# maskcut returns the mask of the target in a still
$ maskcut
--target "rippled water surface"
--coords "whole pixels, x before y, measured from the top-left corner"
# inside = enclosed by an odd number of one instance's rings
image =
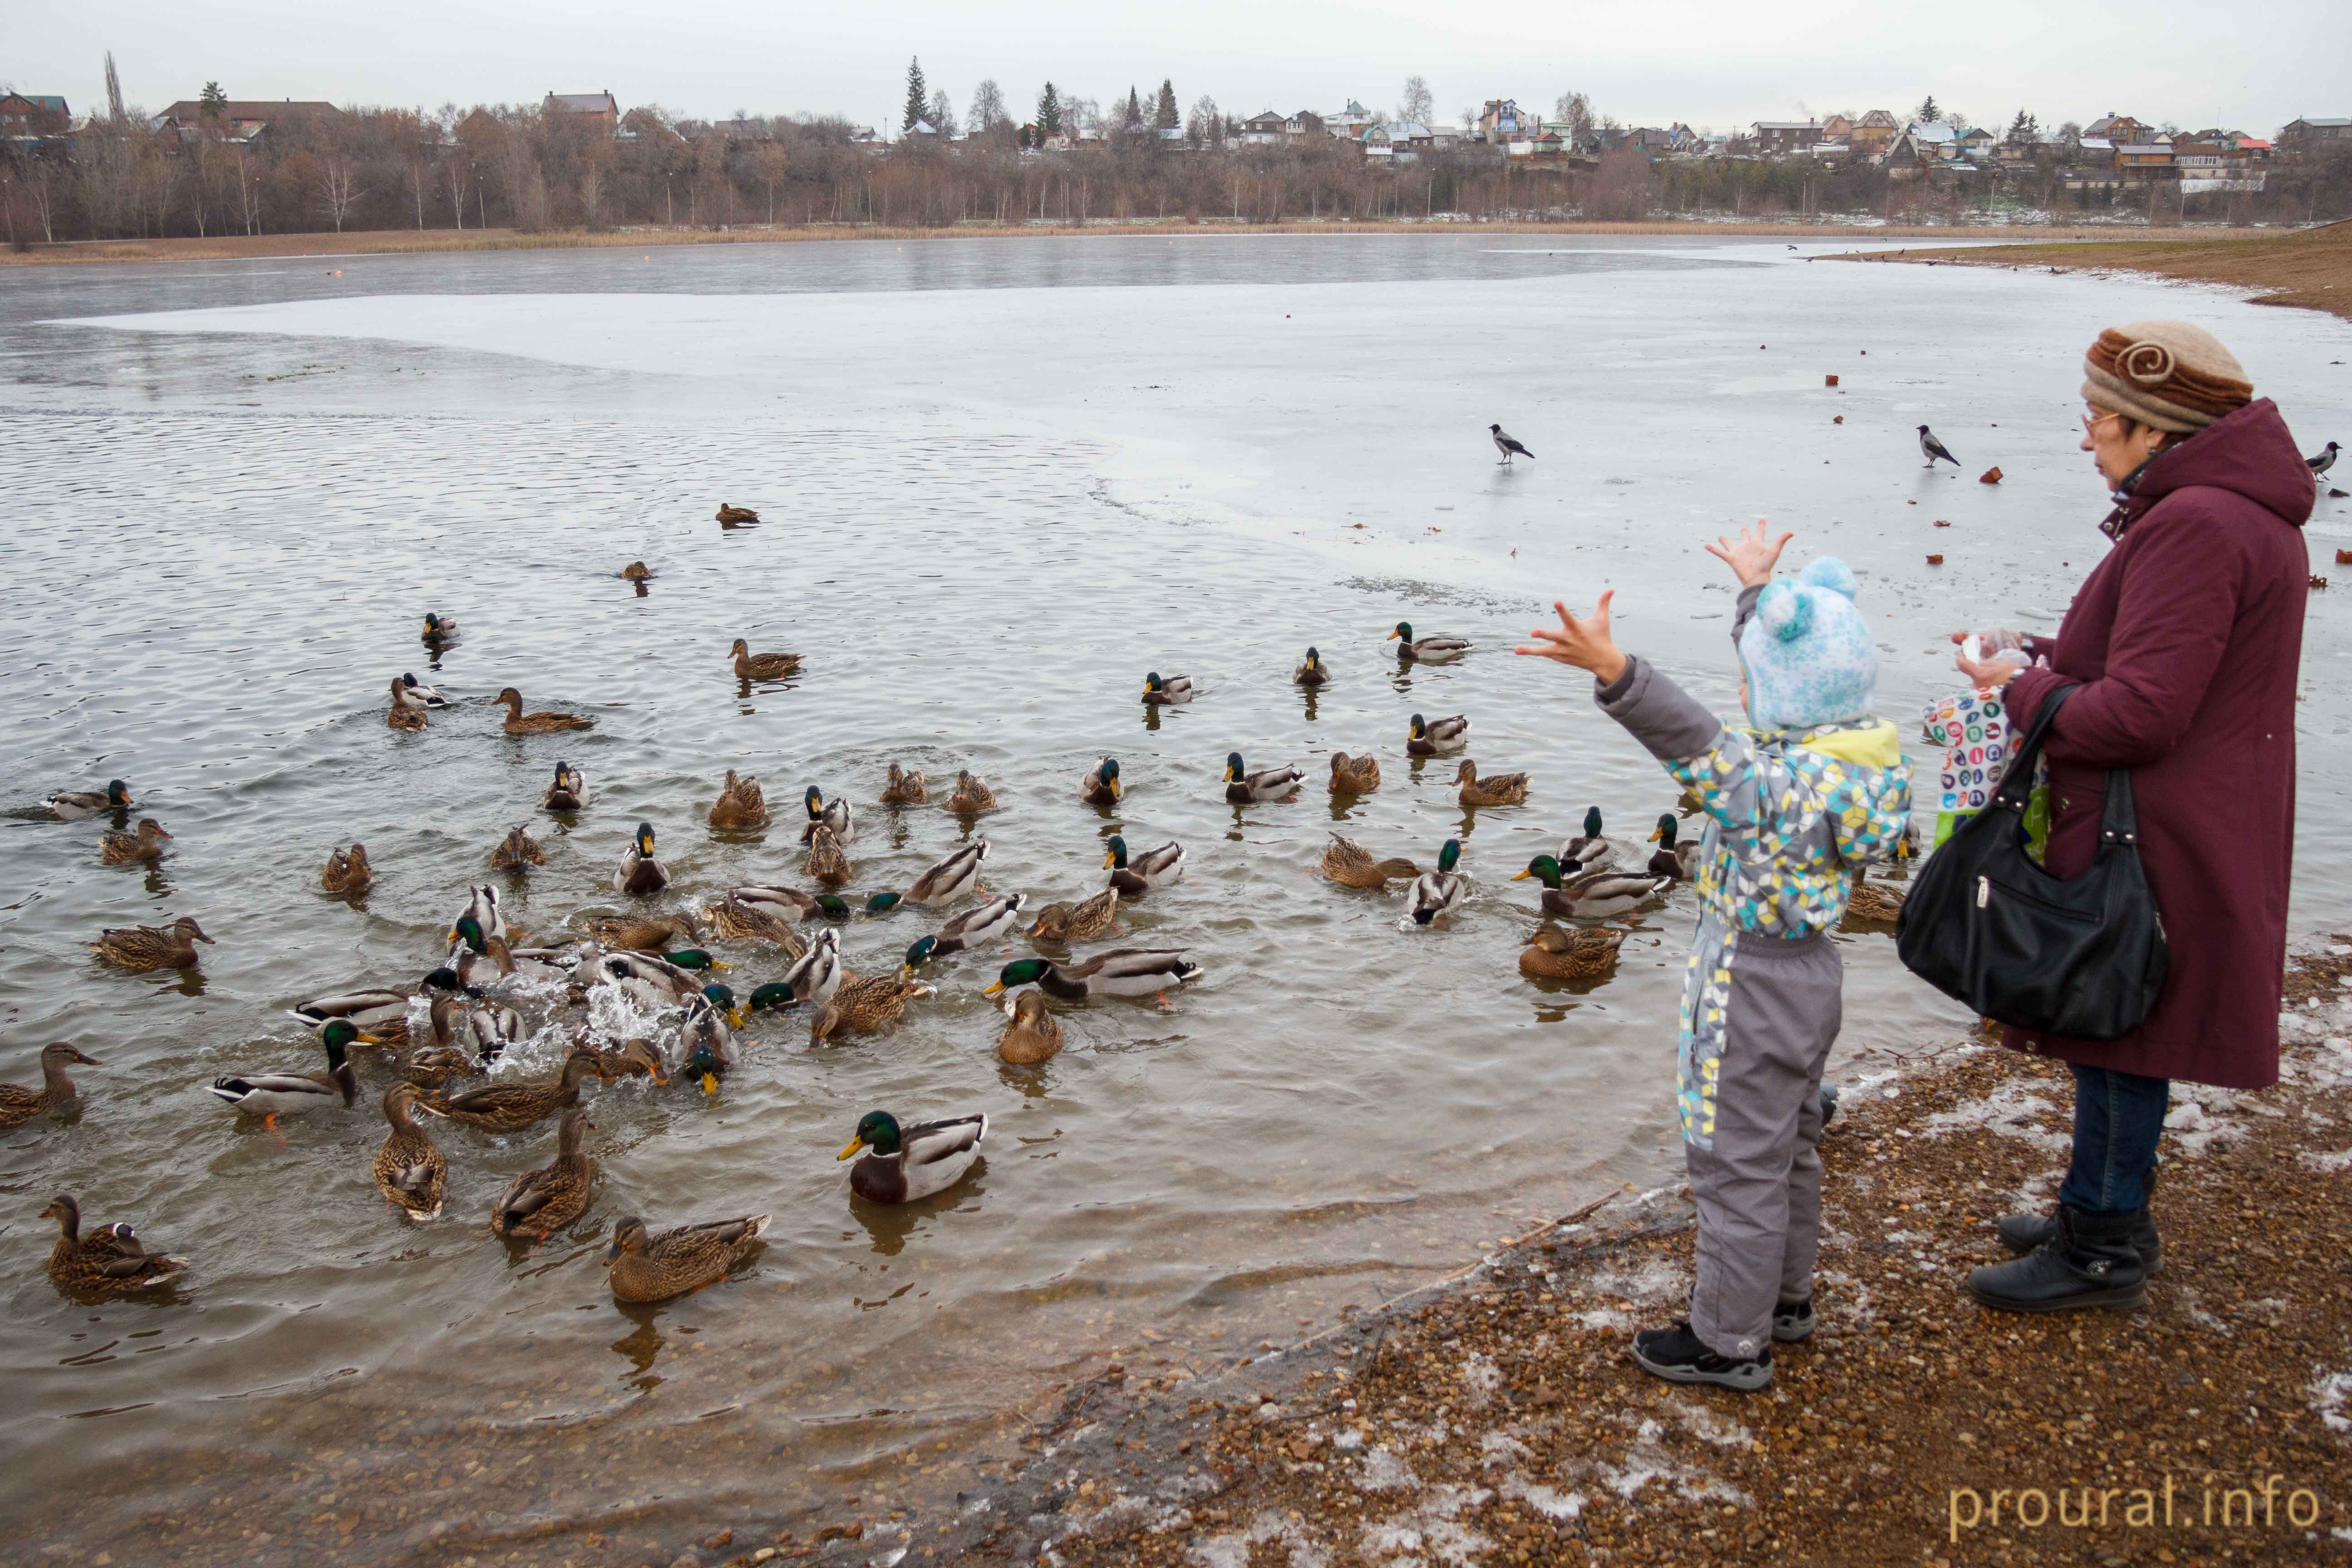
[[[1672,1176],[1668,1080],[1689,894],[1643,913],[1605,984],[1538,988],[1514,969],[1535,900],[1507,876],[1600,805],[1613,837],[1637,843],[1674,792],[1562,672],[1507,653],[1548,597],[1619,588],[1623,639],[1727,705],[1728,595],[1695,541],[1763,510],[1862,569],[1898,720],[1948,684],[1936,638],[1965,618],[2051,626],[2096,552],[2100,495],[2067,435],[2077,346],[2107,320],[2189,312],[2231,341],[2312,447],[2346,424],[2344,324],[2132,283],[1807,265],[1781,246],[1455,238],[887,244],[368,258],[0,273],[0,549],[12,613],[0,627],[0,803],[121,775],[174,837],[157,868],[99,866],[96,822],[0,816],[0,1070],[28,1082],[40,1042],[69,1037],[93,1056],[78,1113],[18,1128],[0,1147],[5,1500],[37,1542],[272,1563],[522,1549],[558,1519],[641,1555],[719,1525],[888,1513],[1015,1452],[1020,1409],[1112,1354],[1138,1375],[1179,1375],[1429,1280],[1583,1197]],[[857,803],[855,895],[898,887],[977,835],[992,889],[1068,900],[1099,887],[1105,838],[1188,847],[1187,878],[1122,910],[1126,939],[1183,948],[1205,974],[1177,996],[1066,1008],[1069,1049],[1044,1068],[1001,1067],[984,984],[1005,948],[949,959],[896,1030],[811,1054],[800,1018],[763,1016],[723,1091],[592,1086],[598,1198],[572,1237],[510,1252],[482,1224],[508,1176],[548,1159],[554,1136],[436,1129],[452,1165],[444,1220],[404,1227],[370,1184],[386,1064],[362,1058],[360,1109],[262,1128],[202,1092],[218,1073],[317,1065],[286,1008],[315,994],[421,977],[473,881],[492,880],[534,933],[619,903],[609,879],[637,821],[654,825],[682,909],[744,882],[805,883],[793,817],[806,784]],[[659,1223],[771,1212],[764,1252],[730,1283],[656,1310],[615,1308],[599,1266],[602,1234],[628,1211]],[[943,1197],[894,1211],[851,1199],[835,1153],[866,1110],[991,1115],[982,1167]],[[2316,595],[2310,624],[2297,929],[2341,929],[2345,829],[2323,804],[2346,758],[2340,620]],[[61,1301],[43,1274],[51,1191],[193,1261],[176,1289],[95,1308]],[[1399,899],[1332,888],[1315,870],[1330,830],[1426,862],[1458,834],[1476,894],[1451,930],[1399,931]],[[1964,1020],[1901,976],[1884,935],[1847,934],[1849,1047],[1948,1038]],[[1528,806],[1465,813],[1446,764],[1413,765],[1401,743],[1412,712],[1470,714],[1480,766],[1536,774]],[[81,946],[98,929],[186,914],[218,940],[187,978],[102,971]],[[979,820],[873,804],[888,763],[992,780],[1002,809]],[[1227,752],[1309,773],[1295,799],[1234,809],[1218,780]],[[727,767],[761,777],[779,826],[715,834],[702,817]],[[939,917],[910,910],[844,928],[849,967],[882,969]],[[551,1073],[574,1016],[528,988],[514,997],[537,1032],[502,1074]],[[453,697],[423,734],[384,729],[384,683],[407,668]],[[1480,645],[1458,666],[1401,667],[1381,637],[1399,618]],[[593,716],[587,736],[505,737],[494,692]],[[734,637],[807,656],[793,682],[746,689],[726,657]],[[362,900],[318,891],[328,850],[362,839],[378,871]],[[1331,750],[1378,754],[1386,787],[1338,803],[1321,786]],[[574,822],[535,810],[557,758],[585,771],[594,799]],[[490,847],[528,820],[549,860],[522,877],[487,871]],[[1136,702],[1146,669],[1193,676],[1197,700],[1160,713]],[[1077,775],[1110,753],[1129,785],[1116,810],[1079,803]],[[1971,468],[1923,476],[1909,426],[1927,418]],[[739,993],[781,971],[772,951],[718,943]],[[1339,676],[1316,698],[1287,683],[1310,642]],[[1501,470],[1483,436],[1496,419],[1539,455]],[[415,636],[428,608],[465,631],[436,659]],[[2352,531],[2329,501],[2311,529],[2317,560]],[[760,526],[722,531],[720,499],[760,509]],[[657,573],[642,595],[614,574],[635,558]]]

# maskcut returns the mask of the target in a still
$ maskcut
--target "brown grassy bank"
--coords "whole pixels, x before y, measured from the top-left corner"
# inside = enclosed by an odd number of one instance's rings
[[[39,265],[341,257],[431,251],[478,251],[557,248],[642,248],[683,245],[788,244],[849,240],[890,241],[971,238],[1402,234],[1473,236],[1499,234],[1751,237],[1760,238],[1854,238],[2016,239],[2049,236],[2053,230],[2005,227],[1892,226],[1867,229],[1798,223],[1285,223],[1277,225],[1152,223],[1097,224],[1084,226],[967,225],[951,227],[895,227],[855,225],[719,229],[635,229],[614,232],[427,229],[73,242],[37,245],[23,253],[0,250],[0,264]],[[2100,229],[2063,231],[2071,239],[2094,243]]]
[[[1830,258],[1867,262],[1945,263],[1978,267],[2046,268],[2062,271],[2092,270],[2132,271],[2182,280],[2224,284],[2259,291],[2252,302],[2318,310],[2352,319],[2352,222],[2315,229],[2253,234],[2239,231],[2169,235],[2160,239],[2128,237],[2087,244],[2069,241],[1945,249],[1916,249],[1901,255],[1853,255]]]

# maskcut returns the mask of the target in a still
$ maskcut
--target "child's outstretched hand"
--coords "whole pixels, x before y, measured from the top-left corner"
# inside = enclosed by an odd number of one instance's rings
[[[1781,552],[1793,535],[1792,531],[1783,531],[1777,540],[1768,540],[1766,520],[1759,519],[1756,523],[1742,531],[1737,540],[1723,536],[1705,549],[1731,566],[1743,586],[1757,586],[1769,582]]]
[[[1559,629],[1538,626],[1530,632],[1537,643],[1519,646],[1515,651],[1519,655],[1547,658],[1592,672],[1605,686],[1622,676],[1629,660],[1614,643],[1611,628],[1611,605],[1614,590],[1603,591],[1591,616],[1580,619],[1571,615],[1561,601],[1554,604],[1561,624]]]

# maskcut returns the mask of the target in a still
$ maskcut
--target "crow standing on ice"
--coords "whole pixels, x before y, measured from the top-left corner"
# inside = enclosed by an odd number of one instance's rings
[[[1502,462],[1508,465],[1515,455],[1528,457],[1532,461],[1534,455],[1518,441],[1503,431],[1498,424],[1491,424],[1489,429],[1496,447],[1503,454]]]
[[[1920,449],[1927,459],[1926,467],[1932,468],[1935,461],[1939,458],[1958,467],[1958,462],[1933,435],[1927,425],[1922,424],[1917,428]]]
[[[2320,454],[2305,460],[2315,480],[2326,475],[2336,463],[2338,452],[2338,442],[2330,439]]]

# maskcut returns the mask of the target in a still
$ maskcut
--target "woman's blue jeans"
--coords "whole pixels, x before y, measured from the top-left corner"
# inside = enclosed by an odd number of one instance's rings
[[[2076,1087],[2072,1161],[2059,1194],[2060,1203],[2079,1211],[2101,1214],[2130,1213],[2147,1205],[2147,1180],[2152,1169],[2168,1103],[2169,1079],[2078,1065],[2072,1067]]]

